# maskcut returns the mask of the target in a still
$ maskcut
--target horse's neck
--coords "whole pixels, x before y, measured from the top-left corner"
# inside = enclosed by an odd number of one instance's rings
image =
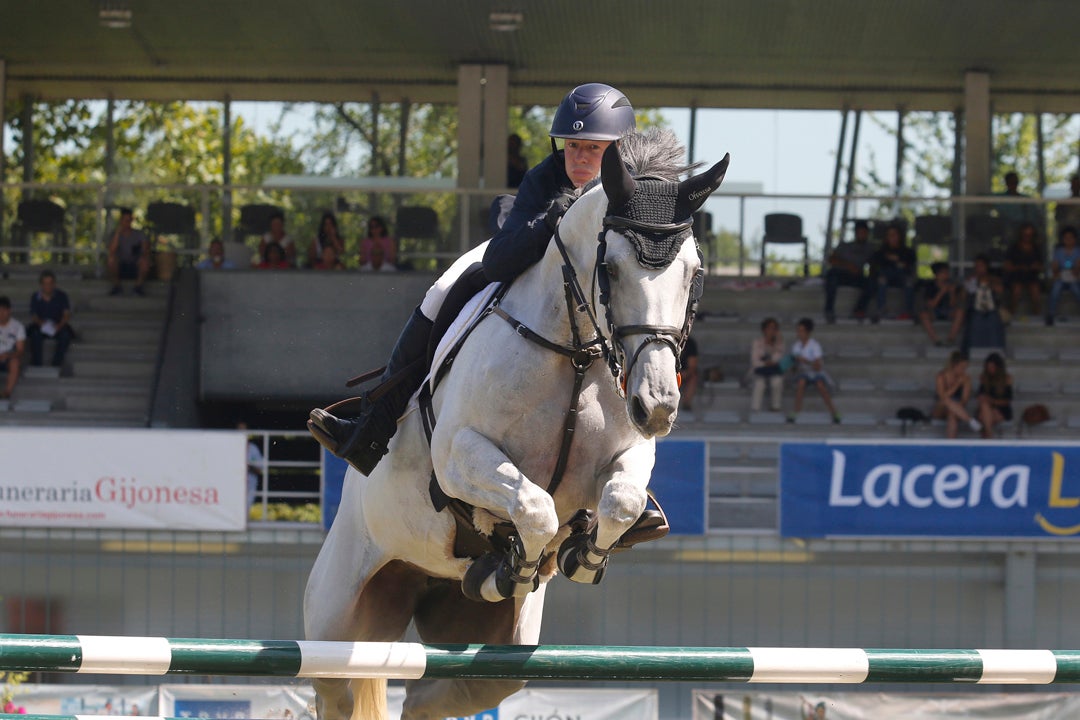
[[[503,307],[512,315],[531,329],[552,342],[570,346],[574,340],[567,309],[566,292],[564,288],[563,269],[564,262],[553,238],[543,258],[519,277],[513,284],[502,302]],[[575,260],[575,270],[582,289],[591,302],[591,265],[586,267],[584,262]],[[582,340],[594,338],[595,332],[585,313],[576,312],[576,320]]]

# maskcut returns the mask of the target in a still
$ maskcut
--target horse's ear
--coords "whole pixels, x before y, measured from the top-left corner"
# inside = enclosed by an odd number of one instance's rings
[[[721,184],[725,176],[730,160],[730,154],[726,154],[722,160],[707,171],[692,177],[680,183],[677,205],[678,217],[688,217],[700,208],[708,198]]]
[[[634,194],[635,183],[622,160],[616,142],[612,142],[605,151],[602,158],[601,171],[602,184],[609,201],[609,206],[613,208],[619,208],[625,205]]]

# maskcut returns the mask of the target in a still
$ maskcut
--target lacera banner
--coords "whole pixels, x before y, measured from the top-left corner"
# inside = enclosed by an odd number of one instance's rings
[[[810,443],[782,444],[780,458],[780,526],[783,537],[857,536],[1043,537],[1080,535],[1080,445],[1021,443],[936,444],[876,443]]]
[[[19,527],[146,529],[231,531],[246,528],[246,438],[242,433],[167,430],[7,429],[0,431],[0,526]]]

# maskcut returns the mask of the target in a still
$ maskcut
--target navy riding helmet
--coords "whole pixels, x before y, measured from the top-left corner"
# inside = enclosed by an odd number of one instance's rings
[[[556,151],[555,138],[614,141],[636,128],[634,110],[628,99],[621,91],[603,83],[589,83],[577,87],[567,94],[555,112],[550,132],[552,151]]]

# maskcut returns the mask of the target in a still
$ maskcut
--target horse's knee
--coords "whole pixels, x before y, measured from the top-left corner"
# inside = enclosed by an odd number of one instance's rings
[[[528,544],[527,537],[541,538],[544,545],[558,532],[559,526],[558,516],[554,500],[548,492],[530,483],[520,489],[511,519],[522,538]]]
[[[456,716],[468,716],[497,707],[500,702],[525,686],[525,682],[520,680],[480,680],[423,679],[406,682],[406,696],[401,716],[401,720],[441,720],[449,715]]]

